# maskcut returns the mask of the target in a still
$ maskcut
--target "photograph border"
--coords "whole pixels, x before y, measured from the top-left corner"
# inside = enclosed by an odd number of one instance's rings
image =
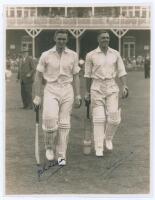
[[[155,83],[153,79],[155,71],[155,69],[152,67],[151,71],[152,73],[150,81],[150,103],[151,101],[150,108],[150,194],[146,195],[142,195],[138,194],[138,195],[133,194],[125,195],[95,195],[83,195],[79,194],[75,195],[71,194],[72,195],[5,195],[5,167],[1,165],[0,175],[2,179],[0,182],[0,189],[2,198],[7,199],[27,198],[38,198],[45,199],[43,198],[49,199],[47,198],[66,199],[70,198],[72,199],[77,198],[81,199],[96,198],[110,198],[111,200],[116,199],[127,199],[131,198],[135,200],[136,199],[153,199],[155,198],[153,189],[154,187],[154,153],[155,149],[154,145],[155,137],[153,134],[154,127],[153,120],[154,108],[153,104],[154,96],[154,92],[153,94],[154,89],[153,87]],[[99,1],[87,1],[83,4],[81,0],[79,2],[72,0],[68,1],[60,0],[56,2],[47,0],[43,2],[39,2],[39,4],[37,0],[29,1],[24,0],[21,5],[21,1],[15,0],[14,2],[6,0],[8,1],[2,1],[0,8],[0,14],[1,12],[3,17],[0,19],[1,33],[0,39],[1,41],[1,46],[3,50],[0,56],[1,62],[5,67],[6,45],[6,39],[5,28],[6,26],[5,21],[6,21],[4,13],[5,7],[9,5],[16,6],[35,6],[40,7],[44,6],[47,7],[52,5],[57,6],[67,5],[72,6],[78,7],[79,6],[85,7],[89,5],[106,6],[124,5],[126,6],[130,5],[134,3],[135,5],[139,4],[144,5],[151,5],[151,62],[154,67],[154,58],[153,54],[154,50],[154,32],[155,4],[153,1],[145,1],[143,2],[139,0],[132,1],[129,3],[125,3],[125,1],[116,0],[112,0],[111,3],[105,0]],[[0,155],[1,160],[5,163],[5,125],[5,94],[6,96],[5,89],[5,79],[4,72],[5,74],[4,66],[0,68],[2,76],[0,76],[0,82],[1,82],[0,86],[1,94],[1,107],[0,107],[2,115],[1,114],[0,123],[2,124],[0,132],[1,132],[1,137],[0,144],[1,148]]]

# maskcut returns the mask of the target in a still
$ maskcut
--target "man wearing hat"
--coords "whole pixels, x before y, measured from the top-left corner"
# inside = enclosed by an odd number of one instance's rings
[[[18,80],[20,80],[21,86],[21,94],[23,105],[22,109],[32,109],[32,91],[33,77],[35,69],[35,65],[34,65],[32,57],[29,56],[29,52],[28,50],[24,50],[20,53],[22,53],[19,63],[18,74]]]

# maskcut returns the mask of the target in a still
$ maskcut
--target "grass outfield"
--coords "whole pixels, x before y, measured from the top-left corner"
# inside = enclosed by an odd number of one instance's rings
[[[150,118],[149,120],[150,112],[150,79],[144,79],[144,72],[128,72],[128,83],[130,94],[129,98],[126,100],[121,100],[120,104],[122,108],[122,121],[114,138],[114,151],[111,153],[106,152],[104,158],[99,158],[95,157],[93,152],[87,156],[83,155],[82,150],[82,146],[85,123],[85,108],[84,103],[79,110],[73,108],[72,119],[72,129],[71,129],[67,155],[68,156],[67,165],[53,175],[51,174],[56,168],[51,168],[46,174],[42,176],[40,182],[37,181],[36,162],[34,152],[35,120],[35,113],[30,110],[22,110],[18,108],[21,106],[20,85],[16,82],[14,74],[11,78],[11,80],[6,82],[6,161],[5,165],[6,173],[6,194],[19,195],[23,194],[27,195],[32,194],[148,194],[150,190]],[[43,137],[40,130],[40,137],[41,157],[43,161],[44,154]],[[82,94],[84,94],[83,84],[81,84]]]

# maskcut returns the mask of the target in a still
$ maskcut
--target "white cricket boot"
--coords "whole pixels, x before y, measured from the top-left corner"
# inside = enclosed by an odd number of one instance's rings
[[[103,149],[101,148],[97,148],[96,151],[96,156],[99,157],[103,157]]]
[[[59,157],[58,160],[58,165],[61,166],[65,166],[66,165],[66,161],[65,158]]]

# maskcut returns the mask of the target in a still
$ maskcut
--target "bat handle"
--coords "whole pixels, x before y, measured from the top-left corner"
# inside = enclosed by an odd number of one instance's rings
[[[89,105],[87,105],[87,119],[91,118],[89,116]]]
[[[35,108],[36,116],[36,123],[39,124],[39,106]]]
[[[85,105],[87,109],[86,115],[87,119],[90,119],[89,114],[90,101],[91,100],[86,100],[85,98]]]

